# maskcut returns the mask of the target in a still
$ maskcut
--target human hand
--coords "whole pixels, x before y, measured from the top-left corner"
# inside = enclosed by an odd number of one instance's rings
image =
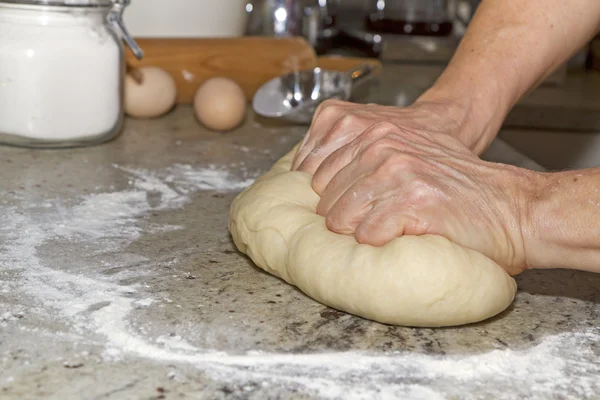
[[[359,104],[335,100],[329,100],[321,104],[316,111],[311,125],[297,153],[292,166],[292,170],[301,170],[314,173],[323,160],[342,146],[353,140],[368,128],[380,122],[390,122],[409,130],[427,130],[430,134],[443,133],[443,137],[450,135],[458,135],[458,131],[461,130],[460,118],[454,118],[452,111],[454,107],[450,104],[428,102],[408,107],[385,106],[373,104]]]
[[[371,106],[359,110],[360,106],[340,103],[335,115],[352,112],[355,124],[347,117],[346,122],[328,123],[316,115],[311,131],[297,155],[297,169],[314,173],[313,189],[322,196],[316,212],[326,217],[328,229],[341,234],[354,234],[358,242],[380,247],[398,236],[433,234],[444,236],[461,245],[478,251],[493,259],[513,274],[522,271],[527,264],[522,228],[528,215],[528,191],[532,186],[533,172],[505,165],[482,161],[458,140],[442,131],[441,119],[432,118],[433,124],[429,124],[424,110]],[[378,122],[385,119],[402,123]]]

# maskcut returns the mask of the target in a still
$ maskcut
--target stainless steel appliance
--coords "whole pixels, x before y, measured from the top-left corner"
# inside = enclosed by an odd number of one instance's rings
[[[273,79],[265,84],[258,90],[253,99],[253,107],[257,114],[266,117],[280,119],[302,124],[310,124],[314,113],[319,104],[329,99],[349,100],[354,90],[375,76],[376,68],[372,65],[364,64],[345,72],[329,71],[318,68],[293,72]]]
[[[279,37],[294,36],[303,36],[314,46],[318,53],[324,53],[332,47],[333,38],[337,35],[336,22],[336,12],[339,0],[253,0],[247,4],[246,9],[249,14],[246,31],[246,35],[262,35]]]

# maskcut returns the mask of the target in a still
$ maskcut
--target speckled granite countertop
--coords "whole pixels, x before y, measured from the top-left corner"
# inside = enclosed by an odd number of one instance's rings
[[[507,311],[489,321],[465,327],[433,330],[385,326],[324,307],[283,282],[260,271],[234,249],[227,230],[228,209],[233,196],[301,139],[305,128],[280,126],[250,117],[244,128],[223,135],[206,132],[195,122],[190,109],[182,106],[160,121],[128,121],[121,138],[101,146],[67,150],[30,150],[0,146],[0,399],[53,398],[57,399],[302,398],[545,398],[600,398],[600,332],[600,275],[565,271],[529,271],[518,277],[519,291],[515,302]],[[498,140],[486,155],[487,159],[533,168],[539,167]]]

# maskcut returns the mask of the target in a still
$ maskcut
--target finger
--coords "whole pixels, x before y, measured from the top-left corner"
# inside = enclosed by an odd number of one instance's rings
[[[348,166],[355,157],[355,151],[353,150],[355,147],[354,141],[343,146],[332,153],[322,162],[315,172],[312,181],[312,187],[315,192],[321,196],[332,179],[336,175],[344,168]]]
[[[362,219],[355,229],[355,237],[358,243],[367,244],[378,247],[386,244],[396,238],[406,235],[423,235],[428,233],[430,228],[430,219],[425,216],[423,210],[419,213],[409,207],[405,207],[404,201],[400,198],[394,196],[379,201],[372,206],[370,211]]]
[[[356,123],[356,119],[346,116],[344,116],[336,121],[327,133],[321,134],[321,138],[311,151],[300,164],[297,169],[314,174],[324,160],[334,152],[352,141],[364,131],[366,122],[360,123]]]
[[[312,182],[313,189],[316,193],[321,194],[333,178],[341,169],[345,167],[362,152],[369,146],[389,133],[390,126],[384,123],[380,123],[372,126],[361,133],[349,143],[341,147],[324,159],[314,174]]]
[[[302,161],[305,157],[305,154],[311,150],[307,149],[308,143],[311,137],[311,132],[310,128],[309,128],[304,137],[300,145],[299,145],[293,160],[291,168],[292,171],[297,169],[297,167]]]
[[[311,124],[315,122],[316,120],[320,118],[321,115],[324,110],[331,107],[346,108],[351,105],[353,104],[353,103],[345,101],[333,99],[330,99],[325,101],[320,104],[319,105],[316,110],[311,121]]]
[[[354,181],[340,196],[334,195],[331,199],[325,198],[325,206],[320,203],[318,207],[329,208],[328,212],[320,213],[326,217],[326,225],[331,231],[342,234],[353,234],[356,228],[370,211],[377,197],[377,187],[373,185],[368,176],[363,175]],[[337,197],[337,198],[331,206],[331,202]]]
[[[378,150],[380,157],[370,158],[371,162],[364,162],[353,161],[335,176],[325,190],[316,211],[327,218],[327,226],[333,231],[346,234],[353,233],[363,221],[372,208],[385,205],[391,216],[398,219],[397,229],[392,229],[394,225],[389,228],[390,221],[385,220],[384,215],[378,223],[385,223],[386,228],[380,233],[383,237],[376,236],[375,241],[388,240],[395,234],[403,234],[402,216],[415,215],[407,213],[415,209],[419,209],[430,204],[431,191],[430,185],[423,183],[416,173],[420,161],[418,157],[400,153],[393,149]],[[374,230],[378,227],[373,225]]]
[[[341,111],[344,106],[344,102],[329,100],[320,104],[314,115],[309,129],[297,153],[292,166],[292,170],[297,170],[298,168],[306,158],[314,149],[319,141],[321,140],[323,135],[330,131],[331,129],[342,115]]]
[[[340,170],[331,180],[323,191],[317,210],[320,215],[327,215],[343,194],[348,191],[350,187],[364,177],[369,177],[362,187],[355,187],[357,191],[350,196],[357,198],[362,195],[362,190],[368,191],[375,189],[379,192],[394,188],[395,181],[406,179],[413,175],[407,168],[412,168],[406,156],[381,141],[376,145],[368,146],[345,167]]]

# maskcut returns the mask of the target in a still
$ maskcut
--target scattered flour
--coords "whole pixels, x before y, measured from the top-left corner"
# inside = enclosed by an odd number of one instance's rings
[[[156,193],[162,196],[161,202],[163,207],[172,207],[175,205],[172,201],[187,202],[188,200],[184,195],[203,190],[228,191],[240,190],[250,185],[254,182],[254,178],[237,179],[226,169],[218,167],[214,165],[198,169],[188,165],[176,164],[166,170],[152,173],[148,171],[120,166],[115,167],[130,174],[135,178],[132,182],[136,188],[147,193]]]
[[[11,279],[0,278],[0,282],[10,286],[7,293],[17,293],[68,324],[75,334],[94,337],[105,349],[105,357],[110,360],[134,356],[172,364],[181,363],[197,367],[215,379],[238,384],[247,389],[257,384],[263,387],[281,387],[298,390],[324,398],[365,399],[381,398],[438,399],[457,397],[464,399],[499,399],[532,398],[591,399],[600,396],[600,357],[593,349],[600,341],[600,329],[591,329],[549,336],[533,347],[519,350],[497,350],[481,354],[446,357],[407,353],[374,354],[351,352],[320,354],[272,354],[253,351],[242,356],[195,347],[179,336],[161,336],[154,338],[139,333],[129,324],[133,310],[152,306],[162,300],[144,296],[139,286],[119,284],[98,272],[109,267],[124,275],[133,266],[142,265],[149,275],[158,261],[125,252],[127,246],[143,235],[155,230],[179,229],[177,226],[154,226],[142,222],[142,217],[157,210],[164,211],[184,206],[192,193],[204,190],[238,190],[250,184],[252,179],[238,179],[225,169],[214,166],[200,169],[185,165],[176,165],[163,171],[148,171],[120,166],[114,166],[129,178],[129,187],[124,190],[86,195],[70,205],[59,199],[33,204],[23,201],[17,205],[0,205],[3,222],[0,228],[0,272],[15,274]],[[56,242],[72,244],[78,251],[63,256],[45,252]],[[0,312],[0,326],[23,316],[23,310]],[[97,254],[103,254],[102,261],[98,266]],[[80,256],[71,261],[73,253]]]

